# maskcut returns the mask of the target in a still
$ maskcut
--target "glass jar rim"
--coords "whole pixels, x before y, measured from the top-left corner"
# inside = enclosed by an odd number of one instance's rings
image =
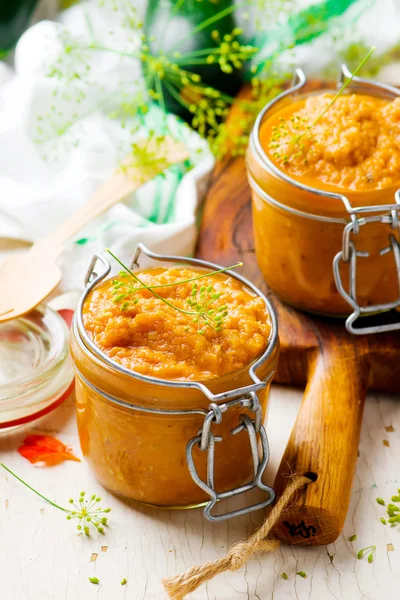
[[[68,330],[66,322],[60,314],[45,305],[40,305],[25,316],[0,324],[0,349],[9,359],[2,362],[1,376],[5,380],[0,385],[0,429],[31,421],[60,403],[60,399],[71,386],[73,379],[73,371],[68,349]]]
[[[8,327],[12,327],[14,331],[18,328],[23,328],[29,337],[33,333],[37,333],[38,337],[43,338],[46,343],[51,344],[51,352],[47,354],[41,353],[30,373],[18,379],[17,381],[13,380],[7,383],[0,383],[0,403],[4,400],[20,395],[38,385],[42,385],[43,381],[54,374],[54,372],[65,359],[68,354],[68,330],[65,321],[58,313],[47,306],[40,305],[28,314],[11,321],[6,321],[4,325]],[[40,318],[40,322],[36,319],[36,315]]]
[[[96,254],[93,258],[85,281],[88,285],[82,295],[73,320],[72,328],[76,341],[101,362],[117,372],[145,383],[172,388],[186,389],[191,388],[199,390],[212,401],[223,400],[231,396],[230,392],[214,395],[208,387],[209,382],[213,386],[225,378],[231,378],[240,373],[247,371],[254,383],[247,387],[253,389],[258,386],[258,390],[266,386],[258,377],[255,371],[266,362],[276,348],[278,341],[278,330],[276,313],[270,301],[257,287],[244,277],[233,271],[229,270],[225,273],[236,279],[249,288],[264,301],[271,323],[271,330],[266,348],[262,354],[251,363],[238,370],[220,377],[201,381],[184,381],[163,379],[151,376],[143,375],[127,368],[115,361],[97,347],[87,333],[83,323],[83,307],[88,294],[109,275],[111,268],[110,262],[104,256]],[[184,257],[161,255],[152,252],[142,244],[138,244],[133,262],[138,268],[137,259],[141,251],[152,259],[174,263],[183,263],[218,270],[222,268],[220,265],[199,259]],[[103,271],[92,279],[93,270],[98,261],[103,265]]]

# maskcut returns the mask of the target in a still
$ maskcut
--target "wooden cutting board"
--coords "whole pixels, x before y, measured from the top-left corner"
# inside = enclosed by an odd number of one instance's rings
[[[253,242],[250,188],[247,181],[244,158],[235,158],[217,164],[205,203],[197,252],[198,257],[224,265],[242,261],[244,265],[241,272],[271,298],[278,315],[281,355],[275,382],[306,387],[301,407],[277,474],[274,487],[279,497],[287,483],[287,477],[294,473],[314,473],[318,479],[298,494],[293,504],[283,515],[275,531],[276,536],[290,544],[323,545],[333,542],[341,533],[349,505],[352,482],[356,464],[361,424],[367,390],[395,394],[400,394],[400,336],[398,332],[368,336],[352,336],[346,332],[343,322],[328,320],[304,314],[285,305],[269,291],[257,265]],[[313,82],[309,88],[317,89],[323,85]],[[229,120],[235,125],[235,108]]]

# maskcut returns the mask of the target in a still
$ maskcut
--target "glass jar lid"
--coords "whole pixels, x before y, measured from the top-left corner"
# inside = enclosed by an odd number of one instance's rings
[[[59,314],[48,307],[42,305],[22,317],[0,324],[0,429],[11,427],[28,422],[45,414],[60,404],[70,390],[73,378],[73,372],[68,350],[68,329],[65,321]]]

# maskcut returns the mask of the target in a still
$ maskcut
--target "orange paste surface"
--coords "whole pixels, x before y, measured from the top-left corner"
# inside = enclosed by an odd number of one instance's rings
[[[261,143],[271,160],[282,170],[295,179],[315,188],[324,189],[328,187],[355,190],[373,190],[388,187],[400,181],[400,98],[390,101],[363,94],[345,94],[339,97],[316,124],[311,126],[322,113],[332,99],[333,94],[319,94],[307,97],[279,110],[264,123],[260,131]]]
[[[221,295],[208,306],[216,315],[219,307],[226,306],[227,313],[221,331],[216,331],[203,322],[193,322],[193,318],[170,307],[146,289],[140,289],[135,292],[136,303],[130,302],[126,309],[122,311],[121,302],[115,302],[114,286],[116,281],[128,281],[120,276],[103,283],[91,292],[84,305],[84,326],[96,345],[110,357],[128,369],[150,376],[172,380],[204,380],[221,376],[242,368],[261,355],[267,346],[271,328],[269,314],[263,300],[238,281],[225,274],[216,274],[196,281],[198,288],[213,286],[213,292]],[[201,271],[188,267],[156,268],[135,272],[142,281],[149,285],[167,284],[196,277]],[[159,287],[155,289],[158,294],[183,310],[192,310],[186,301],[191,298],[193,281],[167,287]]]

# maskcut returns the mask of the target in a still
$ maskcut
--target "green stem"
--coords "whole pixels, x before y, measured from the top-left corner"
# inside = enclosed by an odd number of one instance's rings
[[[204,320],[207,326],[208,326],[215,332],[216,330],[213,325],[212,322],[212,321],[209,316],[205,314],[201,314],[201,316]]]
[[[96,498],[92,499],[94,500],[90,499],[87,503],[86,509],[88,513],[93,507],[96,503]]]
[[[32,491],[48,503],[64,512],[70,513],[71,511],[60,506],[44,496],[32,487],[17,475],[3,463],[0,463],[0,465],[14,477]]]
[[[166,107],[160,78],[158,74],[156,72],[155,77],[155,85],[159,99],[160,105],[164,113],[166,113]]]
[[[155,75],[154,72],[148,73],[150,72],[146,69],[143,70],[143,71],[145,82],[146,91],[151,90],[152,88],[154,76]]]
[[[224,100],[226,102],[230,104],[239,103],[240,103],[240,100],[226,94],[224,94],[220,92],[218,96],[218,99]],[[206,87],[205,85],[204,87]]]
[[[174,13],[178,11],[182,6],[183,5],[185,0],[178,0],[174,5],[171,12]]]
[[[376,48],[372,46],[367,54],[352,73],[350,77],[346,81],[328,104],[325,108],[320,114],[306,130],[296,138],[295,143],[296,143],[318,123],[336,101],[342,94],[351,82],[367,61]]]
[[[190,105],[190,103],[184,100],[180,95],[176,88],[166,79],[164,79],[164,84],[166,88],[167,88],[169,92],[181,106],[188,109]]]
[[[173,61],[179,63],[180,60],[195,57],[206,55],[207,56],[211,54],[222,54],[221,47],[217,47],[213,48],[207,48],[189,52],[182,53],[178,58]],[[243,52],[244,50],[250,53],[254,54],[258,52],[259,48],[249,45],[241,46],[240,50]],[[233,50],[231,54],[235,53]]]
[[[177,73],[167,68],[166,67],[165,72],[168,77],[163,79],[165,86],[168,81],[172,85],[174,85],[179,89],[173,81],[172,77],[178,78],[178,83],[181,83],[181,76]],[[226,94],[222,93],[218,90],[218,95],[217,100],[223,100],[230,104],[242,104],[243,100],[235,98]],[[193,83],[191,85],[199,90],[205,89],[211,87],[199,82]],[[190,71],[181,70],[183,75],[191,75]],[[189,104],[186,105],[189,106]]]
[[[143,282],[125,265],[107,248],[107,251],[114,259],[119,264],[131,275],[133,279],[137,281],[137,282],[151,293],[157,298],[163,302],[170,307],[184,314],[196,317],[197,313],[193,311],[187,311],[176,306],[166,300],[158,294],[152,290],[150,286],[148,286]]]
[[[196,311],[188,311],[180,308],[166,300],[157,293],[152,290],[155,288],[174,286],[194,281],[220,273],[228,271],[232,269],[243,265],[243,263],[239,262],[232,266],[219,269],[212,272],[205,273],[194,277],[166,284],[159,284],[152,286],[144,284],[120,259],[118,259],[108,248],[107,251],[123,268],[126,272],[130,274],[133,279],[139,283],[141,287],[126,287],[127,293],[125,293],[125,298],[135,294],[136,291],[140,289],[146,289],[168,306],[184,314],[192,316],[204,321],[213,331],[216,331],[210,318],[207,312],[210,306],[215,301],[212,296],[209,301],[203,304],[200,311],[198,304],[200,303],[197,296],[197,288],[196,291]],[[200,331],[200,323],[198,323],[198,328]]]
[[[194,277],[187,279],[165,284],[160,284],[148,286],[149,289],[161,288],[173,286],[182,284],[194,281],[221,273],[225,272],[232,269],[243,266],[243,263],[239,262],[234,265],[214,271],[210,272]],[[146,289],[144,285],[143,287],[136,287],[134,291],[141,289]]]
[[[230,6],[220,11],[211,17],[203,21],[193,28],[191,32],[187,35],[182,38],[180,38],[176,45],[170,50],[168,54],[176,50],[177,46],[181,44],[192,37],[197,33],[201,31],[219,20],[232,13],[236,10],[238,6],[235,3]]]
[[[208,54],[220,53],[221,51],[220,47],[212,48],[206,48],[194,51],[182,53],[180,57],[175,60],[179,61],[180,58],[189,58],[198,56],[202,56],[203,54],[210,55]]]
[[[192,81],[191,78],[194,74],[193,72],[186,69],[179,68],[179,71],[173,70],[168,64],[164,66],[164,72],[173,75],[181,80],[183,77],[187,77],[193,84],[196,83]],[[200,86],[201,82],[200,81],[195,84]],[[169,63],[172,64],[174,63]]]
[[[164,287],[168,287],[181,284],[190,282],[225,272],[232,269],[243,266],[243,262],[239,262],[234,265],[210,272],[191,278],[184,280],[180,280],[176,282],[165,284],[161,284],[149,286],[151,289],[155,288]],[[139,289],[141,288],[136,288]]]
[[[131,53],[114,49],[112,48],[102,46],[94,45],[93,46],[89,46],[81,48],[80,47],[81,50],[106,52],[116,54],[120,56],[123,56],[131,58],[140,59],[142,53],[138,52],[139,53]]]
[[[207,58],[211,53],[206,54],[205,58],[201,58],[201,54],[197,57],[192,58],[192,57],[185,54],[180,58],[174,61],[178,66],[193,65],[204,65],[211,64],[216,65],[220,61],[216,61],[212,63],[208,63]],[[221,58],[224,54],[220,51],[212,53],[212,55],[216,56]],[[250,59],[250,56],[244,56],[239,59],[244,62]],[[231,62],[231,57],[227,57],[227,63]]]
[[[184,65],[182,66],[189,65],[205,65],[209,64],[206,59],[196,58],[191,59],[190,57],[188,58],[186,58],[186,56],[183,58],[175,61],[179,66]]]
[[[182,71],[179,73],[167,68],[165,68],[165,76],[163,80],[164,85],[167,81],[172,85],[178,90],[182,89],[184,86],[182,82],[182,77],[186,76],[186,72]],[[200,84],[196,84],[197,87]]]
[[[89,35],[90,35],[91,43],[92,44],[96,43],[95,42],[95,37],[93,25],[87,9],[85,7],[84,12],[84,17]]]

